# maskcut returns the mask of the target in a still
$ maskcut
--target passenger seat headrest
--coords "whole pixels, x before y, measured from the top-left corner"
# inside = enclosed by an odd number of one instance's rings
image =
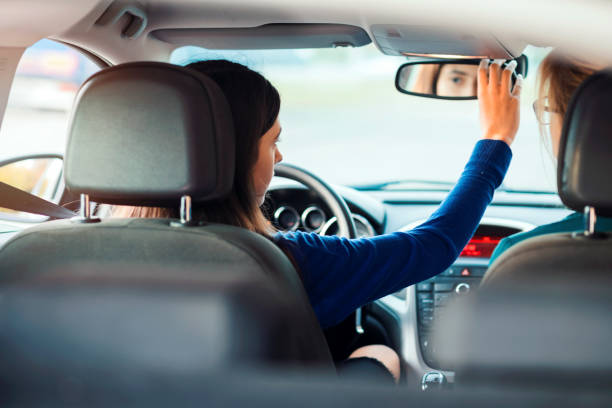
[[[557,182],[559,195],[566,206],[577,211],[583,211],[585,206],[595,207],[598,215],[612,216],[612,183],[610,178],[612,174],[612,70],[608,69],[594,74],[582,83],[572,97],[565,115],[559,149]]]
[[[119,65],[103,70],[89,78],[82,86],[77,95],[70,122],[65,162],[65,181],[69,191],[79,194],[88,194],[93,201],[113,204],[163,206],[178,206],[181,195],[189,195],[195,202],[220,198],[228,194],[233,184],[235,160],[235,137],[230,107],[222,91],[214,81],[198,72],[170,64],[154,62],[138,62]]]

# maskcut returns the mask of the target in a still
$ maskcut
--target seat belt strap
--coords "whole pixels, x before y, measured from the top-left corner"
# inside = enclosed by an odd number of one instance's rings
[[[48,216],[54,218],[63,219],[75,217],[77,214],[70,210],[46,200],[26,192],[0,181],[0,207],[22,212],[38,214]]]

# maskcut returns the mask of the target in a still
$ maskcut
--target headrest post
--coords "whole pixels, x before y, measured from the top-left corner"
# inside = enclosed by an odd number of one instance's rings
[[[91,210],[89,196],[88,194],[81,194],[80,197],[80,213],[82,218],[87,219],[91,218]]]
[[[595,235],[595,231],[596,221],[597,220],[595,208],[590,206],[585,206],[584,211],[584,218],[585,226],[584,235],[589,237]]]
[[[100,222],[100,218],[95,218],[91,216],[91,208],[89,196],[88,194],[80,194],[80,215],[71,219],[73,222],[86,223],[95,223]]]
[[[180,220],[181,224],[186,225],[190,224],[192,221],[192,201],[190,196],[185,195],[181,197],[180,214]]]

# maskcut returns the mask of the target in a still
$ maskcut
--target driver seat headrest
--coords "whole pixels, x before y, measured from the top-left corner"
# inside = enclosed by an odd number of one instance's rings
[[[70,122],[65,162],[65,179],[68,190],[77,194],[87,194],[96,202],[122,205],[177,206],[182,195],[189,195],[195,202],[221,198],[231,192],[234,176],[235,146],[233,122],[229,105],[222,91],[213,80],[198,72],[170,64],[154,62],[137,62],[119,65],[100,71],[89,78],[78,91]]]
[[[557,177],[558,191],[563,203],[573,210],[582,211],[587,206],[595,208],[598,215],[612,216],[612,184],[608,176],[612,173],[612,70],[607,69],[593,75],[583,82],[575,92],[569,104],[564,120],[558,155],[559,160]]]

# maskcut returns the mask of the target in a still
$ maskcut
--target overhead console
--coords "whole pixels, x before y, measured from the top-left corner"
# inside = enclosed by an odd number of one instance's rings
[[[152,31],[150,35],[161,41],[177,45],[192,45],[199,46],[209,49],[288,49],[311,48],[358,47],[371,43],[371,39],[365,30],[360,27],[342,24],[282,23],[284,24],[269,24],[253,27],[221,28],[198,28],[160,29]]]
[[[442,58],[483,58],[510,59],[520,56],[527,43],[512,41],[503,43],[491,33],[476,33],[449,31],[435,27],[416,25],[373,25],[371,29],[375,42],[385,54],[396,56],[408,56]]]

